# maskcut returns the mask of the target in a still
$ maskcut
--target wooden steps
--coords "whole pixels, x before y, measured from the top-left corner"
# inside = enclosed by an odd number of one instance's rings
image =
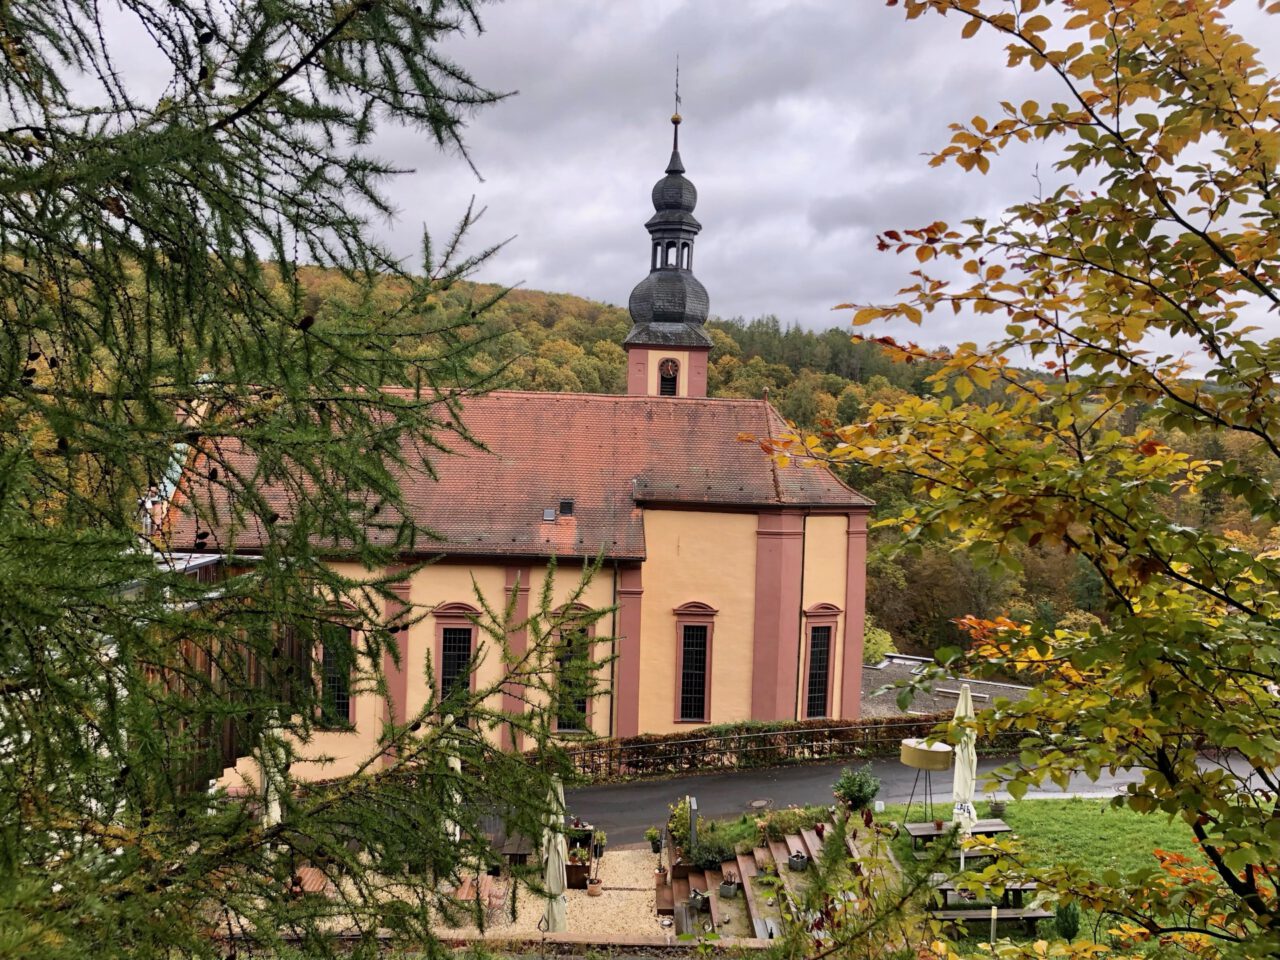
[[[780,875],[781,875],[785,867],[790,851],[786,843],[782,841],[769,840],[768,843],[768,849]]]
[[[688,879],[672,879],[671,884],[673,903],[687,902],[689,896],[690,884]]]
[[[819,839],[815,830],[811,829],[803,829],[800,834],[811,860],[816,861],[820,859],[823,847],[823,842]]]
[[[718,925],[717,899],[717,891],[709,887],[708,875],[700,871],[691,871],[688,878],[688,885],[691,891],[695,890],[708,895],[709,905],[709,917],[714,927]]]
[[[758,846],[754,848],[751,856],[756,866],[758,872],[762,871],[768,863],[773,862],[773,858],[769,850],[765,847]]]
[[[663,883],[660,878],[655,875],[655,899],[656,913],[660,916],[674,916],[674,899],[672,887],[669,883]]]
[[[710,918],[714,929],[718,930],[720,925],[720,906],[719,887],[723,878],[720,870],[706,870],[704,876],[710,904]]]
[[[746,925],[756,930],[756,936],[760,936],[759,932],[760,926],[764,919],[764,914],[760,912],[760,906],[759,901],[755,899],[755,887],[751,881],[760,874],[755,870],[755,860],[747,856],[740,855],[737,859],[737,882],[741,883],[742,889],[740,895],[746,907]]]
[[[809,852],[806,846],[799,836],[794,834],[788,834],[784,839],[784,843],[790,854],[803,854],[808,857]]]

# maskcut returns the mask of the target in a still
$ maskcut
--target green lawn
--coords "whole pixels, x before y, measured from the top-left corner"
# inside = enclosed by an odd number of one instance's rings
[[[1170,822],[1164,815],[1141,815],[1125,808],[1113,808],[1104,800],[1086,799],[1042,800],[1036,799],[1009,803],[1003,818],[1014,829],[1030,865],[1078,864],[1086,875],[1097,875],[1109,867],[1123,871],[1154,864],[1152,850],[1162,849],[1199,857],[1189,829],[1182,821]],[[910,841],[903,834],[895,845],[895,851],[902,859],[905,868],[910,869]],[[885,819],[901,819],[904,810],[903,806],[889,806],[884,815]],[[980,816],[986,816],[985,803],[978,806]]]
[[[1030,861],[1035,864],[1078,863],[1090,874],[1096,874],[1109,867],[1124,871],[1155,864],[1152,850],[1165,849],[1200,859],[1189,827],[1180,820],[1170,821],[1160,814],[1142,815],[1125,808],[1115,808],[1100,800],[1069,799],[1065,800],[1027,800],[1009,805],[1004,818],[1019,836]]]
[[[1200,857],[1188,827],[1180,821],[1170,822],[1164,815],[1141,815],[1098,799],[1036,800],[1010,801],[1002,818],[1014,829],[1029,867],[1074,864],[1082,876],[1100,876],[1108,867],[1123,871],[1156,864],[1151,851],[1161,849],[1182,853],[1196,859]],[[904,832],[893,841],[893,851],[905,870],[911,874],[925,867],[911,855],[911,841]],[[748,838],[754,826],[754,819],[746,816],[718,824],[715,829],[737,840]],[[904,805],[890,805],[877,819],[903,821]],[[1080,934],[1086,935],[1093,924],[1093,915],[1087,915]],[[986,803],[978,803],[979,816],[988,816]],[[949,805],[939,806],[939,812],[949,817]],[[915,808],[913,820],[920,817],[919,807]],[[1002,932],[1018,936],[1018,931],[1010,930]]]

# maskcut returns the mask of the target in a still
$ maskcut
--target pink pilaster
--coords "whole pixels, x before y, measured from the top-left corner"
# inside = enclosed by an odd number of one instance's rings
[[[866,587],[867,531],[867,514],[862,512],[848,514],[846,566],[845,631],[843,643],[843,665],[841,679],[841,706],[839,717],[854,720],[860,716],[861,706]]]
[[[506,567],[505,592],[508,600],[514,590],[516,595],[515,612],[515,622],[522,625],[507,636],[513,658],[523,655],[527,649],[528,637],[527,627],[523,626],[529,615],[529,594],[531,574],[531,566],[518,566]],[[514,714],[523,711],[522,689],[513,685],[504,688],[502,696],[502,708],[505,712]],[[501,742],[504,749],[518,748],[523,745],[516,742],[511,726],[503,726],[501,733]]]
[[[382,667],[387,687],[387,696],[383,704],[383,719],[387,724],[404,725],[407,717],[407,701],[408,671],[410,664],[409,628],[399,624],[399,619],[409,605],[410,585],[408,579],[388,585],[391,596],[384,600],[384,619],[393,628],[400,627],[387,638],[388,646],[395,645],[395,654],[389,649],[384,650]],[[389,752],[383,756],[383,765],[390,766],[394,761],[394,756]]]
[[[627,394],[634,396],[643,396],[648,394],[648,376],[649,350],[642,347],[628,347],[626,351],[627,383]]]
[[[702,398],[707,396],[708,358],[709,350],[691,349],[689,356],[689,362],[687,396]]]
[[[791,720],[797,716],[796,695],[800,646],[801,595],[804,519],[802,511],[761,512],[758,516],[751,712],[753,720]]]
[[[615,690],[616,700],[616,736],[623,738],[639,734],[641,608],[643,591],[641,566],[621,568],[618,590],[618,628]]]

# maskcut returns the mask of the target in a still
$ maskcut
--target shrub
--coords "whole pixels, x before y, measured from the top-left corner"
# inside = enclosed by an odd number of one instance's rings
[[[874,624],[874,620],[868,615],[864,629],[863,661],[867,664],[879,664],[887,655],[898,652],[892,636],[888,630]]]
[[[1058,936],[1067,941],[1072,941],[1078,935],[1080,924],[1080,909],[1075,901],[1057,905],[1054,917],[1054,923]]]
[[[872,774],[870,764],[855,771],[849,768],[844,768],[833,786],[833,794],[853,811],[859,811],[867,808],[873,801],[880,787],[880,780]]]
[[[733,860],[736,854],[735,846],[729,838],[711,830],[706,836],[700,835],[697,843],[690,855],[686,858],[691,865],[700,870],[719,869],[724,861]]]
[[[816,823],[826,821],[830,815],[829,809],[821,807],[791,807],[770,811],[756,820],[756,826],[762,840],[782,841],[787,834],[794,834],[804,829],[811,829]]]
[[[688,852],[690,847],[690,815],[688,798],[684,797],[678,801],[669,805],[670,814],[668,822],[668,828],[673,844],[682,850]],[[703,832],[706,822],[703,817],[699,815],[697,823],[699,834]]]

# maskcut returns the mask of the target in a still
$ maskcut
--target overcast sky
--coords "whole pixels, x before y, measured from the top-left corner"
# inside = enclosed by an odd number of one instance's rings
[[[645,223],[652,210],[648,194],[669,158],[674,60],[680,53],[682,106],[681,151],[690,178],[699,190],[696,272],[710,293],[712,315],[752,317],[769,314],[813,328],[844,321],[833,304],[889,297],[911,267],[906,260],[875,251],[875,231],[993,213],[1033,192],[1036,166],[1047,189],[1063,181],[1043,148],[1016,147],[985,176],[928,166],[924,153],[947,143],[949,122],[998,111],[999,100],[1062,99],[1047,76],[1005,68],[1001,44],[993,37],[960,42],[958,19],[930,16],[910,23],[880,0],[509,0],[486,8],[484,34],[450,45],[454,56],[484,84],[519,94],[476,115],[466,137],[483,183],[457,158],[443,156],[407,131],[387,131],[379,148],[414,170],[393,188],[401,212],[395,223],[378,225],[401,254],[413,255],[422,225],[443,232],[473,196],[487,211],[475,243],[515,237],[480,273],[482,279],[581,295],[622,306],[649,266]],[[989,331],[962,317],[935,320],[914,336],[929,344],[983,338]],[[1275,29],[1247,2],[1236,7],[1252,41],[1261,45]]]

